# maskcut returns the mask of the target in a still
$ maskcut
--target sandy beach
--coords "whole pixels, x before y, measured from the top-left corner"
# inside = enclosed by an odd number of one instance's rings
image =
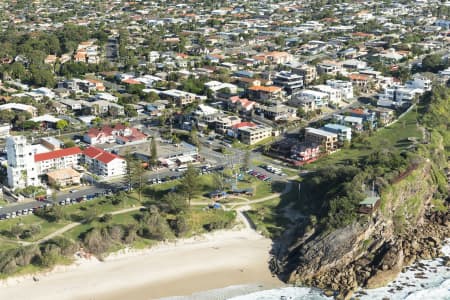
[[[272,276],[268,268],[269,253],[271,246],[271,241],[261,236],[252,230],[247,229],[220,231],[194,238],[182,240],[172,243],[162,244],[152,248],[138,251],[132,250],[126,250],[109,256],[103,263],[94,259],[89,261],[78,261],[76,265],[60,268],[45,275],[39,276],[39,282],[34,282],[31,277],[13,278],[0,283],[0,299],[88,299],[92,300],[147,299],[155,299],[163,297],[190,295],[197,292],[214,289],[222,288],[233,285],[254,284],[269,288],[283,286],[282,282]]]

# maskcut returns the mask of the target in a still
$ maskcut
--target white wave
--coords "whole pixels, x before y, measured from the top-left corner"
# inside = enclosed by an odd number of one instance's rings
[[[276,299],[289,300],[329,300],[333,299],[329,297],[325,297],[321,291],[313,288],[288,287],[284,288],[262,291],[246,295],[244,295],[232,298],[229,300],[272,300]]]
[[[450,268],[443,265],[443,258],[438,258],[431,260],[424,260],[408,268],[406,272],[402,273],[392,282],[388,286],[376,289],[362,289],[355,293],[355,298],[362,300],[380,300],[384,299],[397,300],[450,300]],[[304,287],[289,287],[283,288],[256,292],[245,295],[230,298],[230,300],[272,300],[276,299],[291,300],[324,300],[333,299],[323,295],[321,291],[316,289]],[[450,239],[447,239],[442,251],[444,256],[450,256]]]
[[[446,300],[450,299],[450,280],[445,280],[440,286],[419,291],[410,294],[404,299],[407,300],[422,300],[426,299],[441,300]]]

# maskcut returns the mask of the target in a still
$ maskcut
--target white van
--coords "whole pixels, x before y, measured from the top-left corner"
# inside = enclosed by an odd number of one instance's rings
[[[187,166],[181,166],[177,168],[176,171],[179,172],[183,172],[187,170]]]

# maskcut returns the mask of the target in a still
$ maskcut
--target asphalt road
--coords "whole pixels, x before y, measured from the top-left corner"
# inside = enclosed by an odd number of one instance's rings
[[[50,199],[45,202],[34,201],[6,206],[0,209],[0,216],[5,214],[41,206],[47,203],[57,203],[68,198],[74,199],[89,195],[105,192],[107,190],[115,191],[129,187],[125,178],[116,182],[102,183],[95,183],[91,185],[75,188],[71,191],[57,192],[56,199]],[[241,164],[244,156],[245,151],[225,146],[225,142],[218,140],[209,141],[205,136],[200,139],[202,146],[200,150],[200,154],[205,160],[205,162],[197,165],[198,168],[207,165],[216,170],[222,167],[231,167],[234,165]],[[143,176],[143,184],[149,184],[154,179],[170,180],[170,178],[182,176],[182,172],[176,170],[170,170],[166,168],[160,170],[148,172]],[[275,180],[280,180],[282,177],[269,172],[261,167],[254,165],[249,166],[254,170],[273,178]],[[251,152],[251,160],[255,159],[263,161],[261,154],[256,152]],[[226,147],[226,155],[213,149],[218,149]],[[277,166],[273,162],[272,165]]]
[[[31,201],[31,202],[22,203],[11,206],[7,206],[0,209],[0,215],[5,215],[3,214],[11,213],[19,211],[23,211],[25,209],[27,210],[35,208],[45,204],[46,202],[35,201]]]

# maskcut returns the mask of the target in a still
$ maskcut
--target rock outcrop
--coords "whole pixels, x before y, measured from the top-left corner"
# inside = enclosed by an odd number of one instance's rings
[[[373,288],[383,286],[394,279],[403,268],[419,259],[429,259],[440,255],[440,248],[445,238],[449,236],[450,220],[450,211],[436,211],[429,205],[437,188],[433,183],[429,170],[429,165],[425,165],[422,169],[417,170],[402,182],[397,183],[382,196],[390,200],[374,215],[366,218],[362,217],[357,223],[326,233],[315,233],[306,237],[301,235],[290,240],[290,244],[274,258],[277,266],[277,274],[289,282],[301,285],[313,286],[324,289],[330,294],[338,294],[337,299],[347,299],[351,297],[353,291],[359,287],[366,287]],[[416,179],[420,184],[412,184]],[[446,263],[450,264],[450,257]]]

